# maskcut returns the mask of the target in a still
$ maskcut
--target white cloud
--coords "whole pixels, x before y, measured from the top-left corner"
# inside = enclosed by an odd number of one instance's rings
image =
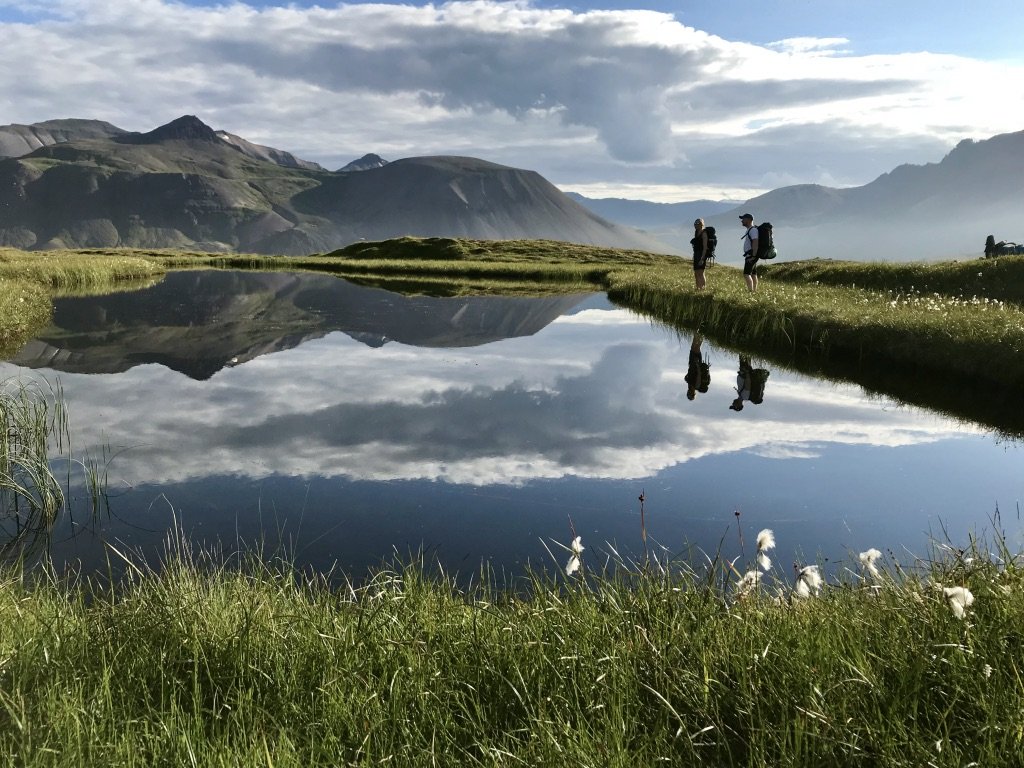
[[[370,150],[391,157],[447,153],[467,154],[538,171],[560,186],[619,185],[641,198],[644,186],[677,188],[680,197],[724,197],[769,186],[773,177],[858,185],[902,162],[937,161],[957,140],[1019,129],[1019,115],[1005,107],[1024,98],[1024,66],[925,53],[861,57],[843,50],[844,38],[791,38],[766,47],[729,41],[679,23],[669,14],[646,11],[573,11],[483,0],[420,7],[385,4],[254,9],[239,2],[198,8],[165,0],[53,0],[44,18],[31,24],[1,24],[0,68],[20,74],[0,83],[0,112],[12,122],[32,122],[60,117],[94,117],[133,130],[149,130],[182,114],[196,114],[210,125],[336,168]],[[764,169],[743,160],[754,150],[773,167]],[[4,3],[29,14],[39,3]]]

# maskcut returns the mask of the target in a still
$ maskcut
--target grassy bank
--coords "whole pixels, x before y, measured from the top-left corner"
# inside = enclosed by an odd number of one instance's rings
[[[51,316],[51,300],[55,296],[92,291],[113,290],[118,284],[153,277],[166,271],[163,265],[154,260],[123,252],[100,255],[84,252],[59,251],[30,253],[8,248],[0,248],[0,358],[12,355],[35,333],[43,328]]]
[[[422,565],[380,573],[359,589],[330,590],[321,578],[301,579],[285,566],[215,566],[202,557],[175,555],[159,574],[141,566],[119,591],[46,579],[26,587],[15,571],[0,578],[0,750],[22,766],[272,765],[563,766],[711,765],[716,766],[1012,766],[1024,752],[1024,685],[1021,674],[1024,585],[1018,564],[972,552],[932,563],[920,579],[890,565],[877,580],[851,575],[808,598],[797,598],[784,574],[741,597],[734,575],[714,566],[550,581],[535,579],[528,598],[483,586],[468,594],[425,574]],[[953,612],[960,594],[942,588],[968,587],[975,599],[959,619]]]

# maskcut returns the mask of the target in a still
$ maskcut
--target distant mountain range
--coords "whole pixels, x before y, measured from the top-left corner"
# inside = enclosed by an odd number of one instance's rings
[[[921,166],[903,165],[865,185],[848,189],[803,184],[780,188],[742,203],[704,200],[669,204],[638,200],[594,199],[562,193],[537,173],[467,157],[419,157],[392,161],[370,153],[336,171],[210,127],[188,115],[148,133],[128,132],[102,121],[69,119],[0,127],[0,244],[29,249],[127,246],[295,254],[328,251],[361,239],[374,240],[407,235],[493,239],[540,238],[671,253],[688,253],[693,219],[700,217],[719,230],[719,261],[740,263],[738,214],[749,209],[757,221],[772,221],[781,258],[834,258],[916,260],[980,256],[986,235],[1024,243],[1024,131],[960,143],[940,162]]]
[[[370,154],[335,172],[282,151],[258,145],[228,133],[215,131],[194,116],[185,116],[147,133],[128,132],[101,121],[63,120],[0,127],[0,205],[0,246],[34,249],[89,247],[147,247],[291,254],[329,251],[359,240],[377,240],[406,235],[502,239],[539,238],[654,251],[670,250],[650,235],[606,221],[567,196],[538,174],[467,157],[420,157],[389,162]]]
[[[612,222],[646,229],[667,243],[689,243],[693,218],[701,218],[718,229],[720,262],[737,264],[741,262],[739,213],[750,211],[758,222],[771,221],[778,249],[783,259],[828,258],[907,261],[981,256],[986,235],[993,234],[996,240],[1024,241],[1024,130],[979,141],[963,140],[938,163],[923,165],[903,165],[865,185],[851,188],[834,188],[818,185],[796,185],[780,188],[737,205],[707,201],[679,204],[678,208],[640,201],[592,201],[576,198]]]

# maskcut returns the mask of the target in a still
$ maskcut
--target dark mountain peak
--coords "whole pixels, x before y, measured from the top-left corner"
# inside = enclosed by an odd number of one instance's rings
[[[347,172],[367,170],[382,167],[388,163],[388,161],[373,153],[368,153],[360,158],[349,163],[340,169],[339,172]]]
[[[131,139],[132,143],[147,144],[155,144],[173,140],[202,141],[213,143],[222,143],[221,139],[214,130],[193,115],[185,115],[174,120],[147,133],[134,135]]]

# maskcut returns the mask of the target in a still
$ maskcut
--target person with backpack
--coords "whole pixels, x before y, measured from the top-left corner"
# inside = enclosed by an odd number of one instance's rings
[[[695,278],[696,290],[703,290],[706,285],[705,271],[708,261],[714,259],[717,242],[715,227],[705,227],[703,219],[698,218],[694,222],[695,237],[690,241],[693,248],[693,266]]]
[[[748,291],[752,292],[756,290],[758,281],[756,271],[756,265],[758,257],[758,242],[759,234],[758,229],[753,223],[753,216],[749,213],[745,213],[739,216],[740,221],[745,230],[745,234],[742,238],[743,247],[744,267],[743,272]]]

